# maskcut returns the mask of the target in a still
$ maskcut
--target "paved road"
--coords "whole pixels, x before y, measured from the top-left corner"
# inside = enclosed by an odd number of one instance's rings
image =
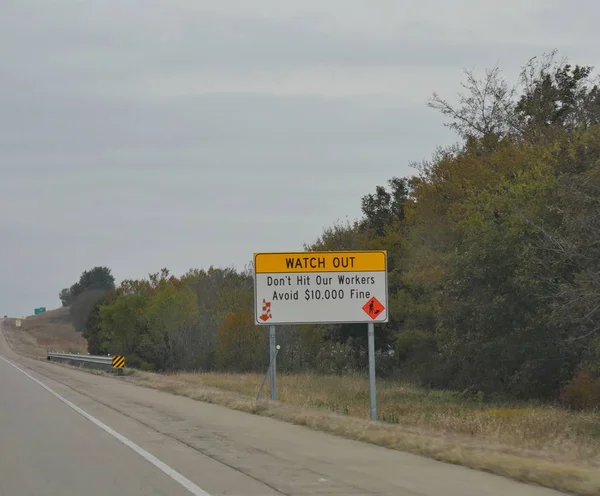
[[[549,496],[561,493],[518,483],[496,476],[315,432],[305,428],[242,413],[44,362],[20,357],[11,352],[0,332],[0,496],[104,495],[108,494],[181,496],[193,494],[201,496],[343,495],[444,496]]]
[[[0,359],[0,495],[11,496],[83,494],[97,495],[106,494],[158,495],[162,494],[185,495],[189,493],[174,481],[148,463],[144,459],[44,390],[38,384]]]

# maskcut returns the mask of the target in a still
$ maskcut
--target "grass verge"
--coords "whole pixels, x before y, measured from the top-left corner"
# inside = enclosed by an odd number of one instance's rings
[[[582,496],[600,495],[600,416],[592,413],[576,413],[553,407],[494,405],[462,400],[459,394],[443,391],[427,391],[391,381],[378,381],[378,397],[380,416],[390,422],[373,422],[368,419],[368,383],[365,378],[356,376],[333,377],[310,375],[280,375],[278,379],[278,402],[258,401],[254,399],[262,378],[259,374],[203,374],[179,373],[167,375],[135,371],[124,379],[132,383],[254,414],[265,416],[353,439],[415,454],[488,472]]]
[[[60,308],[23,319],[21,328],[15,327],[15,319],[8,319],[5,325],[9,332],[5,334],[11,345],[19,354],[38,357],[46,356],[46,349],[58,352],[87,354],[87,342],[79,332],[75,331],[70,321],[68,308]]]

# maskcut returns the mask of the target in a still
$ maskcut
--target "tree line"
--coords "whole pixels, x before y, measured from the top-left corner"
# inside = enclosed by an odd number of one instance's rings
[[[435,94],[428,104],[447,118],[447,125],[460,135],[460,143],[437,150],[430,159],[414,165],[415,175],[392,178],[361,199],[362,217],[353,222],[339,223],[325,230],[317,240],[304,246],[305,250],[387,249],[388,253],[390,323],[376,327],[379,375],[398,375],[426,386],[457,389],[522,398],[556,398],[573,377],[584,377],[596,385],[600,358],[600,92],[592,67],[558,62],[554,53],[529,60],[512,87],[495,67],[479,79],[467,70],[463,93],[455,105]],[[165,269],[142,280],[127,280],[115,287],[105,282],[88,301],[77,326],[88,340],[90,352],[125,354],[132,365],[153,370],[265,370],[268,345],[263,329],[253,324],[253,283],[251,266],[241,271],[211,268],[174,277]],[[277,364],[285,371],[313,371],[339,373],[366,368],[366,331],[361,324],[285,327],[279,334],[281,349]],[[83,281],[78,287],[60,292],[64,305],[81,305]]]

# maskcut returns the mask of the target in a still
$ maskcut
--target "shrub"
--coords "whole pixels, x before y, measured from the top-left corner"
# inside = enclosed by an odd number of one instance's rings
[[[600,377],[597,372],[588,370],[579,372],[565,387],[561,393],[561,400],[566,407],[579,410],[600,408]]]
[[[223,320],[217,331],[217,345],[218,361],[221,368],[241,372],[245,372],[259,369],[264,355],[264,340],[260,328],[254,324],[254,317],[252,313],[247,311],[229,312]]]

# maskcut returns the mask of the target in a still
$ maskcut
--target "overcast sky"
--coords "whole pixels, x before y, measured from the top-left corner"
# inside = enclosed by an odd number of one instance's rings
[[[556,48],[573,62],[596,65],[600,6],[596,0],[506,0],[502,2],[471,0],[0,0],[0,313],[27,315],[37,306],[57,307],[59,290],[75,282],[82,271],[99,264],[111,267],[116,279],[142,277],[165,266],[178,275],[193,267],[244,266],[256,251],[298,250],[336,220],[360,216],[360,198],[392,177],[413,174],[409,163],[430,157],[437,146],[453,143],[457,138],[442,125],[443,119],[425,105],[433,90],[450,99],[458,93],[464,67],[481,69],[499,64],[510,79],[527,59]]]

